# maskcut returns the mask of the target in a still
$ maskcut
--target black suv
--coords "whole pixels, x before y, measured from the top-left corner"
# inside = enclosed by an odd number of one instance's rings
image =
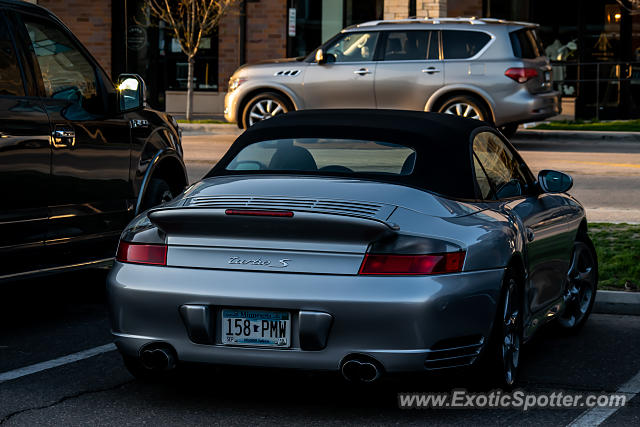
[[[174,119],[166,114],[145,108],[143,80],[137,75],[121,75],[115,87],[104,71],[64,24],[46,9],[20,1],[0,0],[0,189],[0,282],[29,275],[103,264],[114,256],[119,234],[136,213],[173,197],[183,190],[187,181],[178,126]]]

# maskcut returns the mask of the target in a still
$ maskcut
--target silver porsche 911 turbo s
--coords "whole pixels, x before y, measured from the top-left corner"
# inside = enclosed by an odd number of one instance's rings
[[[108,284],[113,336],[128,368],[137,377],[149,377],[188,362],[339,371],[349,380],[371,382],[385,373],[422,372],[478,365],[504,387],[512,387],[517,379],[521,347],[541,325],[551,321],[568,330],[576,330],[586,321],[594,302],[597,284],[597,263],[582,205],[567,193],[573,184],[569,175],[545,169],[535,178],[514,148],[498,131],[479,121],[432,113],[373,110],[309,110],[290,113],[256,124],[237,139],[223,159],[204,178],[175,199],[138,216],[123,233]]]

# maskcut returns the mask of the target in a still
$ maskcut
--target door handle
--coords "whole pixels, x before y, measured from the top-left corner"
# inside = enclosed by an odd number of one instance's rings
[[[422,72],[425,73],[432,75],[433,74],[441,72],[439,71],[441,70],[434,68],[436,67],[429,67],[425,69],[422,69]]]
[[[75,132],[72,128],[60,126],[56,126],[52,134],[52,145],[56,148],[69,148],[75,146]]]
[[[356,70],[352,73],[362,76],[369,74],[373,74],[369,70],[365,68],[360,68],[362,69]]]

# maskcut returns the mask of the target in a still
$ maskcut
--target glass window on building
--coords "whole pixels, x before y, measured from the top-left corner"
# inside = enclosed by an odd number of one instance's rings
[[[147,85],[147,100],[153,108],[164,109],[166,90],[186,91],[188,78],[188,60],[168,25],[153,18],[145,7],[145,0],[127,0],[126,7],[126,50],[122,56],[126,66],[120,65],[121,70],[141,75]],[[194,76],[193,81],[195,91],[218,91],[218,51],[217,32],[202,38],[199,50],[195,58]]]
[[[296,17],[295,36],[290,36],[288,42],[289,56],[305,56],[339,32],[345,27],[372,20],[382,19],[383,13],[383,0],[289,0],[289,8],[296,8]]]

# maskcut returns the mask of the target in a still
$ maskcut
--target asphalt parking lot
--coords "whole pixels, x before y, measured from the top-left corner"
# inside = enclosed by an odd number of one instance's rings
[[[289,371],[229,368],[192,368],[160,384],[146,384],[133,379],[124,368],[117,352],[103,346],[111,343],[103,288],[104,272],[92,271],[20,283],[5,290],[0,306],[0,424],[10,426],[55,425],[167,425],[326,424],[467,424],[568,425],[583,413],[585,408],[561,409],[478,409],[402,410],[398,408],[398,392],[429,392],[468,388],[477,393],[487,388],[469,375],[389,377],[370,387],[353,387],[336,375]],[[548,327],[527,346],[524,354],[522,390],[537,393],[552,392],[614,392],[634,377],[638,388],[640,365],[640,317],[595,314],[579,334],[567,337]],[[640,420],[640,397],[636,396],[627,405],[607,418],[603,425],[637,425]],[[93,348],[103,348],[99,354],[27,375],[25,368],[65,356]],[[7,373],[23,375],[6,381]]]
[[[193,367],[162,383],[148,384],[135,380],[125,369],[111,342],[104,290],[105,271],[88,271],[56,277],[17,282],[5,287],[0,302],[0,424],[9,426],[56,425],[170,425],[321,424],[348,425],[373,424],[568,425],[577,420],[577,425],[640,425],[640,317],[594,314],[581,332],[568,337],[548,327],[525,348],[521,389],[528,392],[607,393],[626,390],[630,399],[626,406],[613,412],[586,411],[584,407],[569,408],[507,409],[398,409],[398,392],[447,392],[458,389],[468,389],[476,392],[487,391],[487,386],[468,374],[401,377],[388,377],[371,387],[354,387],[335,374],[218,367]],[[563,144],[557,142],[515,141],[532,169],[553,168],[570,171],[576,179],[575,193],[599,220],[615,217],[640,220],[640,197],[636,189],[640,173],[640,145],[594,142]],[[193,136],[185,138],[185,153],[191,181],[197,180],[206,172],[233,139],[233,135]]]

